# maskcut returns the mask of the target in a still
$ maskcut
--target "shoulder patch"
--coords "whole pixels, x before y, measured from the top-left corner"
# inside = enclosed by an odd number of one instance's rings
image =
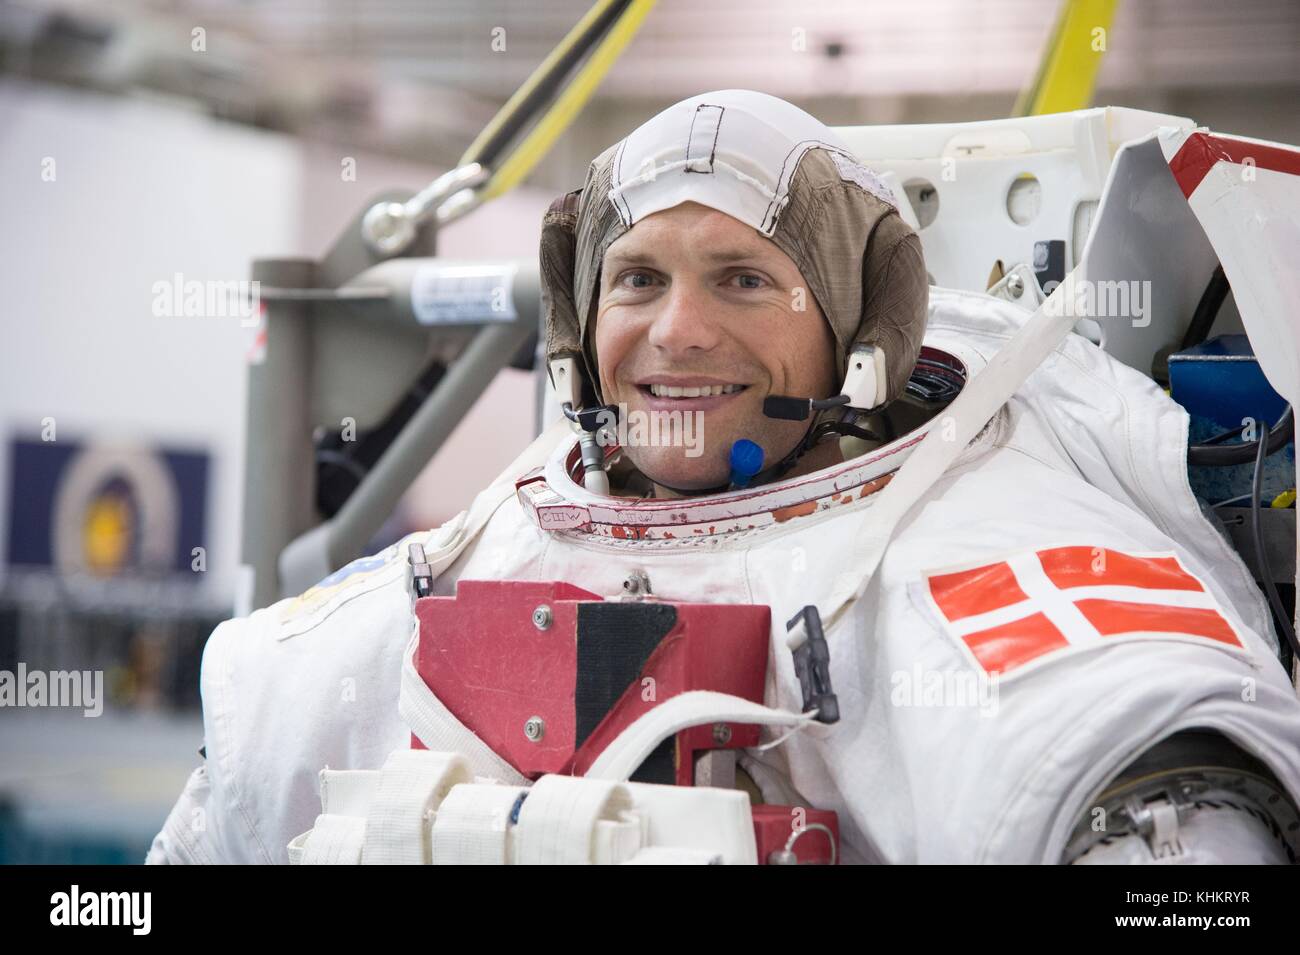
[[[314,628],[330,616],[341,605],[378,587],[392,579],[391,568],[405,563],[405,546],[427,531],[422,531],[407,536],[377,554],[356,559],[338,569],[298,596],[280,601],[277,606],[279,629],[276,637],[282,640]]]
[[[1020,552],[999,560],[923,572],[919,595],[967,657],[984,672],[1004,679],[1021,675],[1047,662],[1124,642],[1158,639],[1209,645],[1251,659],[1241,635],[1210,592],[1173,552],[1129,553],[1099,546],[1073,545]]]

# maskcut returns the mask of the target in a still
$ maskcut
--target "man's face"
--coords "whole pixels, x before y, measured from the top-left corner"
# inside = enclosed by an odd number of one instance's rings
[[[835,386],[834,337],[797,266],[775,244],[738,219],[691,201],[646,217],[611,245],[604,256],[594,339],[604,402],[626,406],[629,417],[657,412],[702,412],[702,443],[692,456],[684,446],[631,445],[626,452],[641,473],[660,484],[683,489],[705,489],[728,481],[731,444],[745,437],[764,449],[764,468],[778,462],[801,440],[810,424],[765,418],[761,405],[769,394],[827,398]],[[667,388],[719,390],[724,393],[673,397]]]

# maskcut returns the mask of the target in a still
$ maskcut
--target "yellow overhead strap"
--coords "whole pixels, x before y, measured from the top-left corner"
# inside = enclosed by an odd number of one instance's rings
[[[1012,116],[1021,116],[1073,111],[1089,106],[1102,58],[1109,44],[1109,32],[1118,0],[1065,0],[1033,80],[1020,94],[1013,109]]]
[[[494,171],[482,194],[483,201],[501,195],[520,183],[546,154],[556,140],[576,117],[634,35],[655,4],[655,0],[635,0],[613,26],[548,110],[544,113],[525,138]],[[535,86],[551,65],[564,56],[588,26],[616,0],[599,0],[503,107],[466,152],[462,164],[477,151]]]

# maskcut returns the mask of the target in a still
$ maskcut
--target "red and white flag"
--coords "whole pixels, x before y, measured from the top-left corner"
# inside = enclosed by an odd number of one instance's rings
[[[1001,561],[968,568],[926,572],[925,593],[949,631],[986,673],[1005,676],[1066,651],[1084,650],[1121,641],[1156,638],[1188,640],[1246,652],[1242,638],[1200,580],[1188,571],[1174,553],[1134,554],[1093,546],[1063,546],[1017,554]]]

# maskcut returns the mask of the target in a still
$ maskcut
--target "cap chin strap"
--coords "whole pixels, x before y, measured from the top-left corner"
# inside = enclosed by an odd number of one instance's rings
[[[782,396],[769,396],[764,405],[764,413],[773,418],[799,420],[812,419],[803,437],[788,454],[775,464],[755,474],[748,483],[749,487],[765,484],[782,478],[817,441],[817,424],[825,411],[840,412],[848,424],[858,412],[866,412],[885,404],[887,392],[885,350],[874,345],[856,344],[850,349],[845,376],[840,394],[824,400],[800,399]],[[604,468],[604,455],[598,450],[593,436],[598,427],[596,415],[617,411],[611,405],[579,410],[581,386],[576,356],[567,355],[555,358],[547,364],[551,380],[567,417],[579,427],[583,451],[584,483],[589,490],[608,496],[609,487]],[[730,481],[708,488],[680,488],[646,476],[656,485],[682,496],[695,496],[725,492],[733,486]]]

